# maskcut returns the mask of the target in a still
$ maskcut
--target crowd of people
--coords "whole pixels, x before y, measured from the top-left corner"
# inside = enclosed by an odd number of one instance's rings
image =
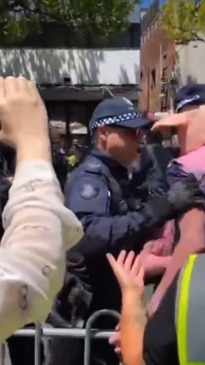
[[[91,360],[92,365],[103,364],[117,364],[121,358],[125,365],[185,365],[191,363],[205,363],[203,311],[204,293],[201,280],[205,269],[204,256],[205,146],[205,85],[188,85],[179,90],[176,99],[176,111],[158,122],[147,118],[125,99],[113,98],[107,99],[98,104],[89,123],[91,146],[77,163],[63,184],[58,182],[53,164],[47,114],[43,103],[34,84],[22,78],[0,78],[0,141],[16,150],[14,176],[2,174],[0,181],[0,193],[2,213],[2,236],[0,250],[0,286],[1,290],[0,313],[0,340],[8,343],[12,365],[34,364],[34,341],[30,338],[18,338],[12,335],[16,329],[31,326],[37,321],[44,322],[53,327],[83,328],[90,315],[99,309],[112,309],[122,314],[114,336],[108,342],[94,342]],[[42,365],[80,365],[83,360],[84,341],[69,338],[52,338],[42,345]],[[162,132],[175,128],[178,138],[178,151],[163,147]],[[156,288],[146,309],[143,301],[144,287],[151,282]],[[112,318],[106,317],[97,321],[96,327],[103,329],[112,328],[116,325]]]

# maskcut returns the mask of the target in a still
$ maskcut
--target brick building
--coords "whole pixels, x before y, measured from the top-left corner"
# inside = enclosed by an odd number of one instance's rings
[[[166,35],[160,27],[160,14],[159,1],[155,0],[152,6],[144,15],[141,21],[141,76],[140,87],[142,91],[140,97],[139,104],[141,109],[155,112],[158,111],[164,111],[171,108],[170,102],[171,98],[170,97],[172,90],[172,79],[174,68],[175,50],[174,41],[168,39]]]

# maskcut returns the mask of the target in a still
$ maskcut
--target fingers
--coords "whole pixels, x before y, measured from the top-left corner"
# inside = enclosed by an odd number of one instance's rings
[[[135,275],[137,275],[141,266],[140,262],[140,258],[139,255],[135,258],[132,268],[132,273]]]
[[[18,77],[16,80],[17,87],[19,91],[24,92],[29,92],[29,82],[23,77]]]
[[[115,347],[114,352],[119,356],[120,356],[122,351],[121,352],[121,347],[117,347],[119,346]]]
[[[138,277],[139,282],[143,282],[144,281],[144,277],[145,271],[144,273],[144,268],[140,259],[140,255],[139,255],[135,258],[132,268],[132,273],[133,275]]]
[[[20,92],[23,92],[28,93],[29,91],[29,86],[28,88],[29,82],[23,77],[8,77],[4,79],[2,78],[0,78],[0,100],[3,98],[7,97],[11,97],[15,95]]]
[[[139,280],[143,281],[144,277],[144,270],[140,262],[140,256],[135,256],[135,252],[131,251],[126,255],[126,251],[122,250],[120,253],[117,260],[116,260],[112,254],[107,254],[106,256],[109,263],[116,277],[118,278],[119,274],[123,268],[123,270],[128,273],[131,272],[134,276],[138,276]]]
[[[107,255],[106,253],[106,257],[114,273],[116,273],[116,268],[117,262],[114,257],[113,255],[108,253]]]
[[[117,259],[118,264],[122,266],[124,264],[126,256],[126,251],[124,250],[122,250],[119,255]]]
[[[135,256],[135,255],[134,251],[130,251],[127,255],[127,256],[124,263],[124,268],[126,271],[130,271],[132,267]]]
[[[7,77],[6,79],[5,77],[4,84],[5,84],[6,98],[7,96],[11,97],[17,93],[19,91],[18,87],[18,83],[16,78],[12,77]]]
[[[109,338],[109,344],[113,346],[114,346],[114,351],[117,355],[121,355],[120,339],[120,334],[119,332],[115,334]]]
[[[31,81],[28,81],[28,90],[31,96],[32,96],[36,99],[40,99],[41,101],[41,98],[35,83]]]
[[[118,256],[117,261],[112,254],[108,253],[106,256],[110,265],[114,271],[114,267],[116,267],[118,263],[119,266],[123,266],[125,261],[126,255],[126,251],[124,250],[122,250]]]
[[[182,114],[173,114],[153,124],[152,130],[156,130],[168,128],[175,127],[177,128],[183,126],[187,126],[188,122],[187,117],[185,113],[180,113]]]
[[[120,338],[120,334],[119,333],[115,333],[114,335],[109,338],[109,344],[113,345],[117,345],[119,342]]]
[[[0,98],[7,96],[12,96],[12,95],[17,93],[18,92],[24,92],[28,93],[32,96],[40,98],[40,96],[37,89],[35,84],[33,82],[29,81],[23,77],[19,76],[21,77],[8,77],[4,79],[0,77]]]
[[[2,99],[4,99],[6,94],[4,80],[1,76],[0,78],[0,101],[1,103]]]
[[[144,282],[145,271],[143,266],[141,266],[138,273],[138,278],[140,282]]]
[[[115,259],[113,255],[109,254],[106,255],[106,256],[109,263],[118,282],[121,287],[122,276],[123,278],[123,274],[124,268],[122,263],[122,265]],[[121,259],[123,259],[123,255],[122,254]]]
[[[106,255],[108,261],[114,272],[116,273],[117,267],[123,267],[125,271],[131,271],[133,264],[135,258],[135,254],[134,251],[131,251],[127,254],[125,250],[122,250],[119,255],[116,261],[113,255],[109,254]],[[136,261],[135,268],[137,268],[137,263]]]

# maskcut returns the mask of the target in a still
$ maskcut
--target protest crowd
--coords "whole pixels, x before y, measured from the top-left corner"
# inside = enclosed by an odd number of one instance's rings
[[[205,291],[202,284],[205,273],[204,230],[205,188],[205,84],[195,84],[182,87],[176,95],[174,112],[159,120],[149,119],[125,98],[108,98],[98,104],[89,123],[90,142],[85,145],[74,138],[68,151],[63,145],[56,149],[52,144],[49,120],[45,106],[34,83],[23,78],[0,78],[0,123],[1,161],[0,186],[1,221],[0,272],[0,342],[7,344],[12,365],[34,365],[34,339],[30,337],[15,337],[15,331],[24,328],[34,328],[36,322],[52,328],[85,328],[86,322],[93,313],[102,309],[113,310],[120,314],[119,324],[110,316],[99,318],[94,326],[101,330],[115,329],[115,333],[108,340],[92,342],[91,365],[113,365],[121,362],[127,365],[182,365],[205,363],[204,330],[204,315]],[[79,365],[83,363],[84,343],[81,339],[52,337],[41,342],[41,365]],[[152,295],[146,306],[144,300],[145,287],[151,284],[153,288]],[[163,138],[164,132],[177,140],[178,145],[166,145]]]

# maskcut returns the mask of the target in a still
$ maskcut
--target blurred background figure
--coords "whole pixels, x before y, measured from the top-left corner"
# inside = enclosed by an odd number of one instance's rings
[[[53,167],[60,183],[62,190],[63,190],[66,178],[68,171],[68,164],[67,159],[70,141],[68,137],[67,139],[66,132],[66,125],[64,122],[58,121],[51,121],[53,120],[49,121],[50,131],[50,136],[52,144],[51,146],[52,150]]]
[[[88,131],[87,127],[82,124],[77,122],[74,122],[70,124],[70,140],[71,142],[67,159],[68,165],[68,169],[67,180],[69,180],[71,176],[72,171],[82,162],[84,158],[87,154],[89,148],[89,144]]]

